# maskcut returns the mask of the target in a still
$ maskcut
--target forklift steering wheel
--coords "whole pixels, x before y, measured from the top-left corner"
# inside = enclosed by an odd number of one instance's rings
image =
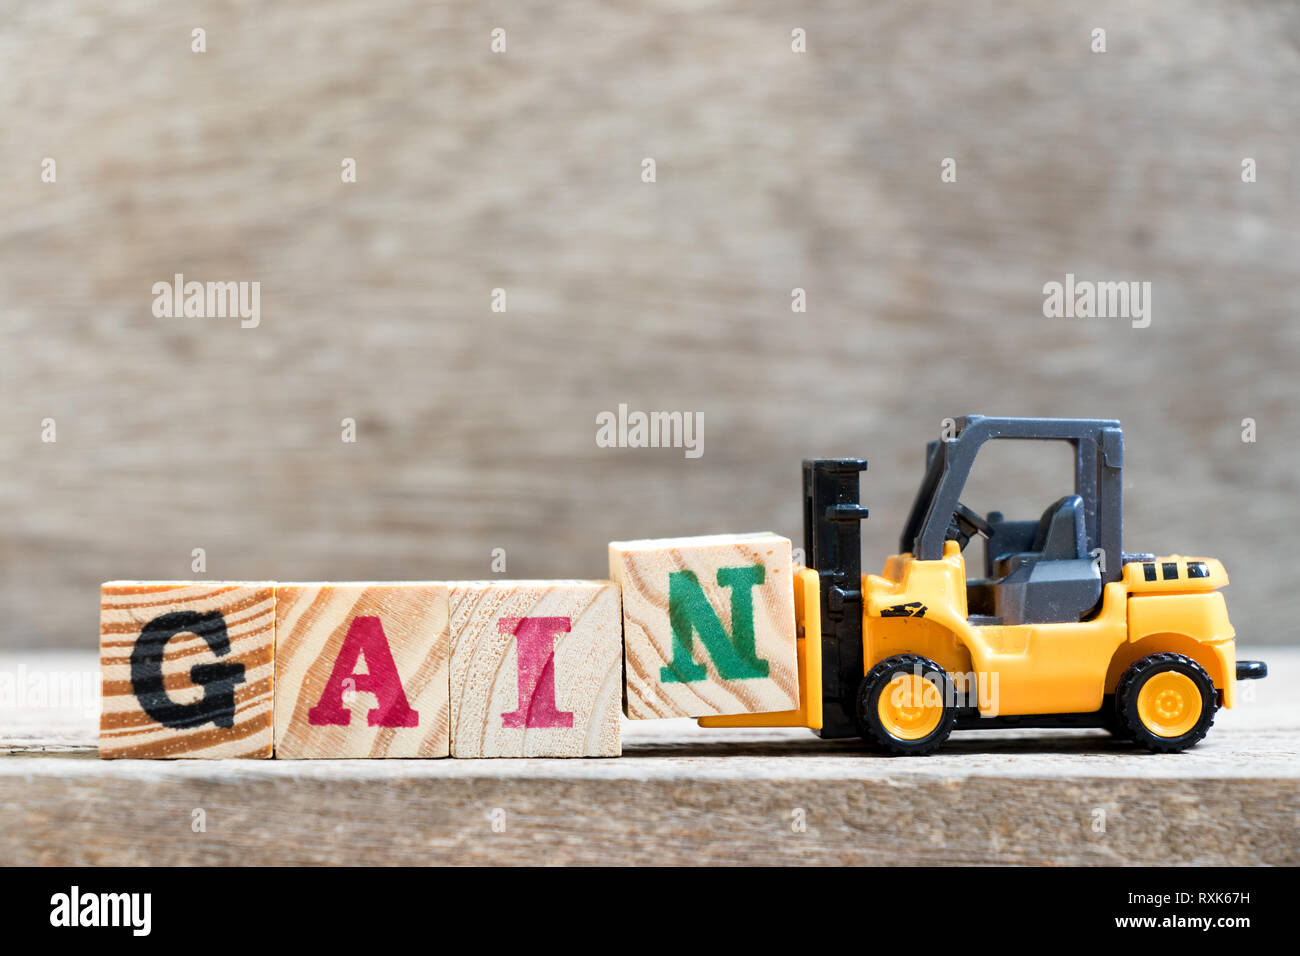
[[[987,538],[991,537],[993,530],[992,526],[975,511],[959,501],[954,508],[953,520],[949,528],[948,538],[957,540],[961,549],[965,549],[971,538],[977,533]]]

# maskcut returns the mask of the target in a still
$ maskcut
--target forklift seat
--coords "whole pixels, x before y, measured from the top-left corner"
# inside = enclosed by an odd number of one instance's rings
[[[1039,521],[1028,550],[995,557],[991,585],[994,616],[1006,625],[1079,621],[1099,603],[1102,589],[1100,570],[1088,555],[1083,500],[1077,493],[1062,498],[1047,508]]]
[[[1041,560],[1070,560],[1086,557],[1086,537],[1082,497],[1076,494],[1065,496],[1047,507],[1040,519],[1028,551],[997,556],[993,563],[993,578],[1002,579],[1022,566]]]

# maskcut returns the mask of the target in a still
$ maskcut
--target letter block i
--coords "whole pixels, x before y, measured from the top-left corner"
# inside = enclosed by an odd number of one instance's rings
[[[269,758],[272,754],[272,712],[275,610],[274,585],[264,583],[168,582],[106,582],[101,589],[101,665],[103,700],[99,752],[103,758]]]
[[[448,586],[441,583],[396,583],[388,584],[277,584],[275,741],[277,758],[446,757],[449,753],[449,682]]]
[[[523,581],[453,583],[450,596],[452,756],[457,757],[619,756],[621,752],[619,709],[622,692],[620,590],[608,581]]]
[[[622,586],[626,685],[625,708],[628,718],[642,718],[765,713],[796,709],[798,705],[798,672],[791,541],[770,533],[614,542],[609,545],[610,577]]]

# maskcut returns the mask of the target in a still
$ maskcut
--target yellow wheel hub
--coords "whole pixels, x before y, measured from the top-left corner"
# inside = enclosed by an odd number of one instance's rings
[[[925,738],[939,726],[943,713],[942,691],[934,683],[916,674],[900,673],[893,677],[880,693],[877,706],[879,720],[886,732],[897,739],[908,740],[917,740]]]
[[[1203,705],[1200,689],[1190,677],[1177,671],[1162,671],[1147,679],[1138,694],[1137,707],[1138,715],[1142,723],[1149,731],[1158,736],[1168,738],[1180,737],[1194,728],[1201,717]]]

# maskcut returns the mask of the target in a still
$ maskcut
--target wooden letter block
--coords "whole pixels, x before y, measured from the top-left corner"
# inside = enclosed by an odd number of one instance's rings
[[[797,645],[794,615],[791,541],[770,532],[610,543],[610,577],[622,586],[625,652],[626,714],[632,718],[719,715],[784,711],[798,707]]]
[[[617,756],[621,754],[619,707],[622,692],[621,617],[618,587],[605,581],[555,581],[551,582],[472,582],[453,584],[450,597],[452,754],[456,757]]]
[[[440,583],[277,585],[275,742],[277,758],[414,757],[446,757],[449,753],[449,679],[448,586]]]
[[[275,609],[274,586],[268,583],[108,582],[101,587],[101,667],[103,698],[99,753],[103,758],[269,758],[272,754],[272,715]]]

